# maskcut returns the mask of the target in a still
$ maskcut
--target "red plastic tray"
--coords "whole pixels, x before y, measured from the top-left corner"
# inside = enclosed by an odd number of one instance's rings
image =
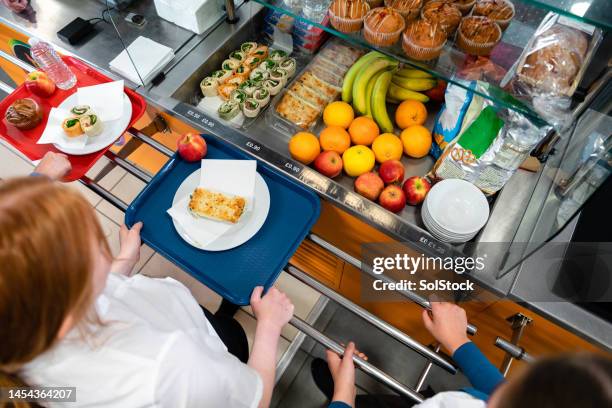
[[[47,151],[60,152],[51,144],[36,144],[46,125],[50,109],[58,106],[70,95],[76,92],[78,87],[94,85],[114,81],[83,62],[73,57],[63,56],[62,58],[77,77],[77,85],[66,91],[58,89],[50,98],[42,98],[32,94],[26,89],[25,84],[20,85],[16,90],[0,102],[0,113],[2,117],[0,124],[0,136],[30,159],[39,161]],[[5,112],[14,101],[21,98],[30,98],[38,102],[43,112],[43,119],[39,125],[32,130],[22,131],[6,123]],[[87,155],[68,155],[73,170],[65,177],[65,181],[72,181],[81,178],[112,145],[112,144],[101,150]],[[146,106],[144,99],[130,88],[125,88],[125,92],[128,96],[132,104],[132,117],[126,130],[136,122],[144,113]],[[122,136],[117,134],[117,138]]]

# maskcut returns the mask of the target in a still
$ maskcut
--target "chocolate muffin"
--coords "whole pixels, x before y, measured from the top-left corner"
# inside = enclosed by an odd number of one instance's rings
[[[24,99],[18,99],[10,105],[5,114],[6,121],[10,124],[21,130],[28,130],[34,128],[41,122],[43,114],[39,106],[33,99],[26,98]]]

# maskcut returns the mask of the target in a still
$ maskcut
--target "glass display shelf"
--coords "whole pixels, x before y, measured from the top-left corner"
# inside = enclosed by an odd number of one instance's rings
[[[521,0],[525,3],[529,3],[541,8],[556,12],[586,23],[595,25],[606,30],[612,29],[612,1],[608,0]]]
[[[502,82],[506,74],[519,59],[523,50],[548,12],[549,11],[531,4],[515,2],[515,15],[507,29],[503,32],[503,36],[490,55],[486,57],[480,57],[468,54],[456,47],[454,39],[450,36],[441,54],[437,59],[426,62],[416,61],[407,56],[402,49],[401,38],[394,46],[384,47],[374,46],[366,41],[361,33],[344,33],[337,30],[327,23],[327,17],[321,22],[312,21],[303,15],[298,7],[294,8],[288,6],[286,0],[254,0],[258,3],[268,8],[320,28],[352,44],[381,52],[400,61],[406,65],[426,71],[439,78],[466,88],[468,83],[460,80],[466,79],[470,80],[477,79],[485,82],[489,85],[482,91],[475,92],[501,106],[519,112],[529,117],[538,125],[544,125],[549,123],[540,116],[534,106],[528,101],[514,97],[511,93],[502,88]]]

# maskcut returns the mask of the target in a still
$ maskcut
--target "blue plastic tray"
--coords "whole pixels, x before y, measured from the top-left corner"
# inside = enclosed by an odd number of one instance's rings
[[[267,289],[272,286],[283,268],[318,218],[320,210],[320,200],[316,194],[297,183],[273,170],[265,163],[258,161],[257,169],[267,184],[270,194],[270,209],[264,225],[249,241],[235,248],[218,252],[210,252],[197,249],[187,243],[178,235],[166,210],[171,207],[175,192],[184,179],[199,167],[200,163],[187,163],[175,154],[136,198],[126,211],[126,224],[130,226],[139,221],[143,222],[142,238],[145,243],[226,299],[236,304],[245,305],[249,303],[251,292],[255,286],[262,285]],[[208,151],[206,158],[215,159],[253,159],[244,153],[220,141],[213,136],[203,135],[207,141]]]

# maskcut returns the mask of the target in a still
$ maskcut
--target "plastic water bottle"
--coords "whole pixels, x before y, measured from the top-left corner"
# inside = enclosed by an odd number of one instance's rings
[[[55,51],[51,45],[37,38],[30,38],[29,43],[31,47],[30,52],[33,59],[38,64],[39,68],[45,72],[58,88],[65,90],[72,88],[77,83],[77,78],[68,66],[62,61],[60,57]]]

